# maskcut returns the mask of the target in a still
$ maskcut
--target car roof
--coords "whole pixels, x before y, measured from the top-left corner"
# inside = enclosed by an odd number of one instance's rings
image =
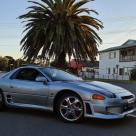
[[[56,67],[45,66],[33,65],[24,65],[26,66],[17,67],[20,68],[37,68],[35,69],[39,68],[37,69],[42,68],[54,68]]]

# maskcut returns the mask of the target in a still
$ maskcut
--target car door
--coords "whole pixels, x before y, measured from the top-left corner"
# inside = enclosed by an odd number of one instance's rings
[[[36,77],[40,75],[40,76],[44,76],[38,70],[31,68],[24,68],[20,70],[10,79],[10,91],[7,96],[7,102],[10,104],[20,105],[22,104],[26,106],[46,106],[48,102],[47,103],[48,94],[49,90],[47,85],[46,85],[42,82],[36,82]]]

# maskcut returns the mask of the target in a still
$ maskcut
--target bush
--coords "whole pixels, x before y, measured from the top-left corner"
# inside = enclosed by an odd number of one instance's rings
[[[62,64],[57,62],[56,60],[55,60],[51,62],[50,65],[50,66],[62,69],[66,70],[67,68],[68,70],[68,63],[66,62]]]
[[[136,80],[136,68],[132,70],[131,69],[131,73],[130,80]]]

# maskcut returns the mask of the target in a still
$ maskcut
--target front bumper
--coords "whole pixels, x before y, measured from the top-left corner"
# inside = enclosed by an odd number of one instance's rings
[[[115,103],[109,105],[108,102],[106,105],[105,103],[93,104],[92,102],[88,101],[84,101],[84,105],[85,107],[84,112],[85,110],[84,115],[86,117],[93,118],[108,119],[117,119],[122,118],[128,115],[129,114],[134,113],[132,112],[136,111],[136,105],[135,100],[133,103],[127,104],[129,103],[124,103],[124,102],[119,104],[115,102]]]

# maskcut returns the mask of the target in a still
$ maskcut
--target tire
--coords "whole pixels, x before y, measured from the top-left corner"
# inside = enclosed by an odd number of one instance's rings
[[[4,101],[4,97],[2,92],[0,90],[0,111],[2,111],[3,110],[5,106],[3,105],[5,105]]]
[[[55,108],[55,112],[58,118],[65,122],[68,122],[73,123],[81,121],[83,118],[84,112],[84,108],[83,103],[80,97],[73,93],[68,93],[70,94],[65,94],[61,96],[59,100],[57,102]]]

